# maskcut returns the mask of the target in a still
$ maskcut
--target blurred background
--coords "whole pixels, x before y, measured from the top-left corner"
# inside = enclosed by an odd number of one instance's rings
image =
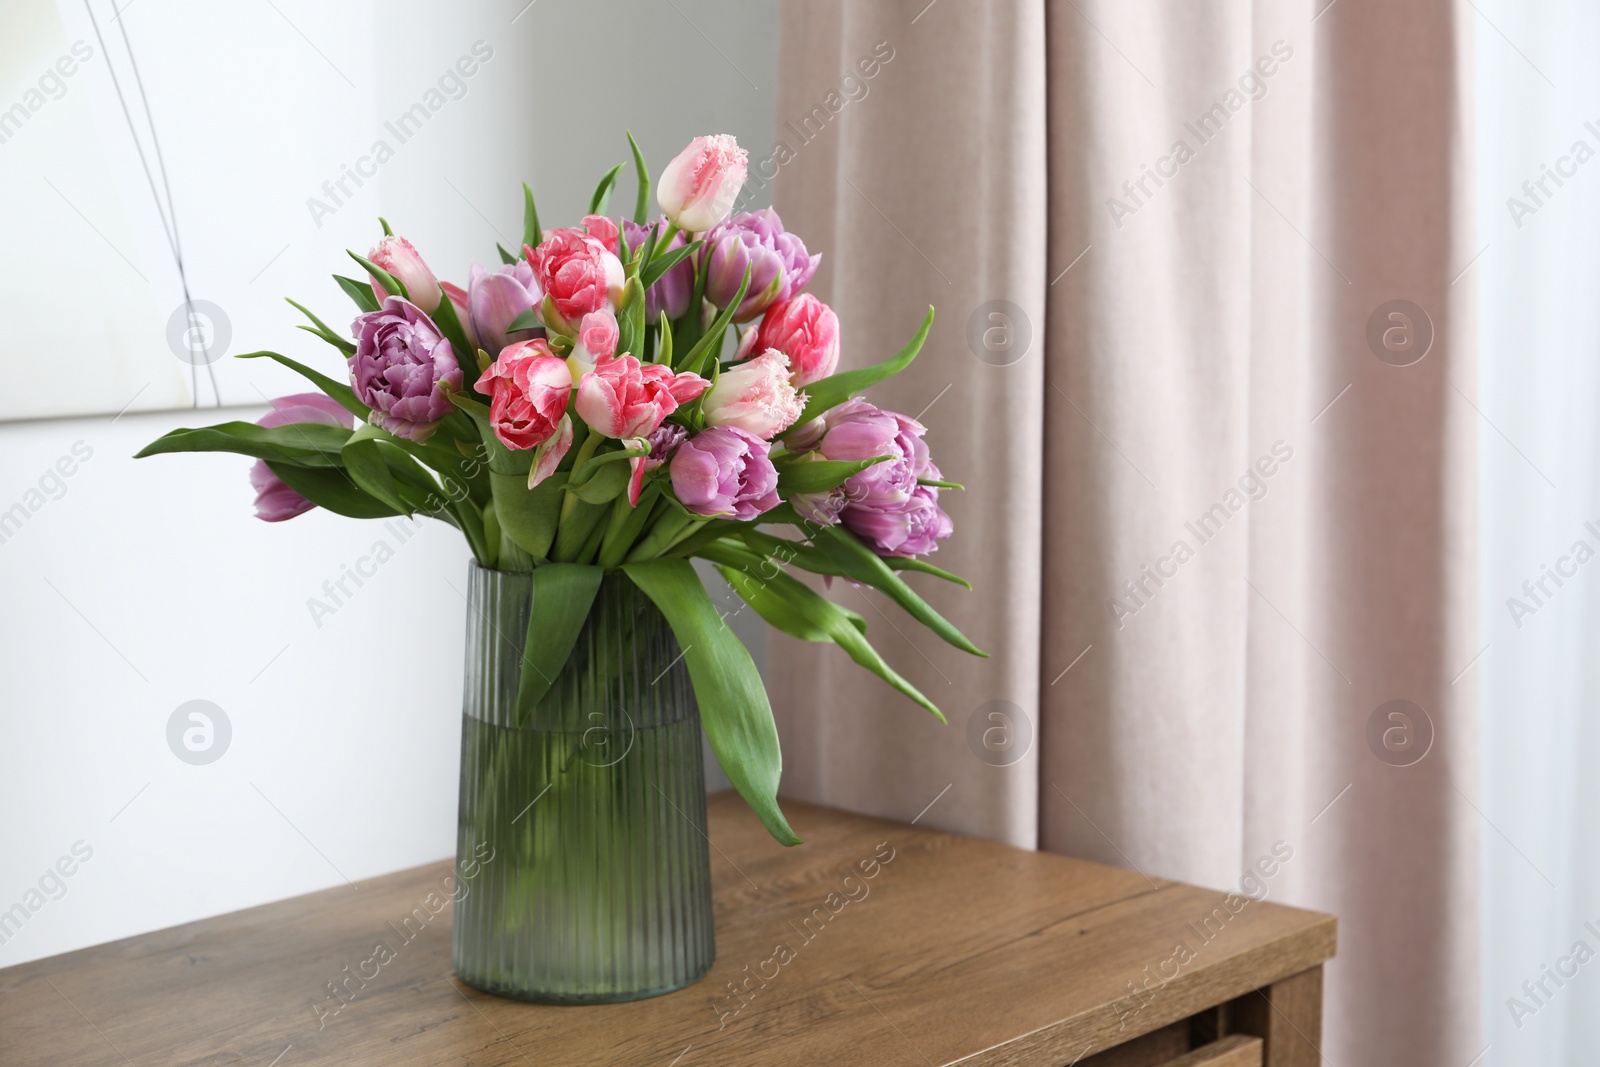
[[[0,936],[0,967],[415,865],[453,852],[466,547],[440,523],[355,523],[315,511],[279,529],[253,519],[246,459],[130,456],[168,428],[264,414],[267,398],[303,389],[287,370],[232,355],[271,348],[339,374],[328,348],[299,332],[289,294],[343,330],[350,306],[329,277],[377,241],[382,214],[450,281],[520,241],[522,180],[534,186],[546,227],[575,221],[632,130],[656,172],[696,133],[733,132],[752,155],[744,209],[776,204],[825,260],[813,288],[841,312],[847,364],[872,361],[934,301],[940,325],[899,406],[922,416],[947,475],[993,487],[956,505],[951,565],[979,587],[946,611],[998,657],[950,676],[907,640],[884,653],[952,712],[946,728],[886,701],[739,615],[734,618],[775,689],[792,794],[882,815],[925,823],[1220,886],[1278,838],[1298,850],[1273,898],[1340,914],[1341,955],[1329,964],[1327,1052],[1336,1063],[1587,1064],[1600,1052],[1600,968],[1568,964],[1580,942],[1600,952],[1597,776],[1600,327],[1600,10],[1576,0],[1294,0],[1173,10],[1156,3],[788,0],[479,0],[443,5],[295,0],[6,0],[0,52],[0,368],[0,738],[0,912],[42,886],[47,902]],[[1294,455],[1168,593],[1132,597],[1126,586],[1281,439]],[[967,739],[998,702],[1025,734],[1014,757],[987,759]],[[195,700],[217,727],[209,763],[180,758],[170,731]],[[1397,756],[1370,732],[1393,699],[1430,743]],[[1381,341],[1400,323],[1429,339],[1417,350]],[[1221,101],[1233,118],[1203,132],[1188,125]],[[83,861],[71,878],[40,881],[62,855]],[[634,200],[625,168],[612,207]]]

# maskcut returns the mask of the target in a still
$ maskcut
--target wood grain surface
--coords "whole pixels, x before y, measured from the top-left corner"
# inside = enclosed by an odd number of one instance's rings
[[[1181,1023],[1202,1010],[1249,994],[1259,999],[1268,1046],[1287,1043],[1270,997],[1274,984],[1315,969],[1335,951],[1335,920],[1329,916],[1147,877],[1138,873],[791,802],[784,805],[806,845],[787,850],[773,843],[736,795],[720,794],[709,802],[719,960],[707,978],[674,994],[622,1005],[559,1007],[514,1003],[466,988],[451,972],[447,861],[0,971],[0,1064],[10,1067],[253,1065],[257,1067],[642,1064],[670,1067],[735,1064],[1065,1065]],[[1279,1007],[1300,1026],[1321,980],[1316,976],[1278,986]]]

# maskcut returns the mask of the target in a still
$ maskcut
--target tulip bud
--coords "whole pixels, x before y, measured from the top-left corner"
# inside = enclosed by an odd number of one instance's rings
[[[748,153],[740,148],[732,135],[697,136],[662,172],[658,186],[658,203],[664,215],[681,230],[701,233],[716,225],[728,215],[747,176]]]
[[[837,367],[840,355],[839,322],[833,310],[809,293],[774,305],[762,320],[754,346],[758,350],[774,348],[788,355],[794,386],[802,387],[832,375]]]
[[[784,431],[798,419],[804,406],[790,380],[788,358],[781,352],[769,348],[759,356],[722,372],[704,400],[702,411],[709,426],[727,425],[737,427],[763,440],[769,440]]]
[[[430,316],[436,311],[441,301],[441,287],[435,275],[411,243],[403,237],[390,235],[383,238],[367,257],[371,262],[391,275],[404,285],[410,301]],[[381,305],[389,294],[374,277],[371,281],[375,297]]]
[[[474,264],[469,279],[468,305],[470,321],[479,339],[477,343],[493,357],[515,340],[527,339],[528,335],[518,330],[515,339],[507,333],[507,326],[523,313],[537,308],[542,300],[542,293],[529,264],[520,261],[492,273]]]

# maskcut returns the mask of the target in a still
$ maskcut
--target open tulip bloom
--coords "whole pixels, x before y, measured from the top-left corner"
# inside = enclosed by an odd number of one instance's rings
[[[533,573],[534,602],[517,705],[525,720],[570,656],[605,573],[620,570],[660,607],[682,646],[708,739],[730,779],[779,841],[798,843],[775,802],[781,763],[771,709],[752,659],[719,614],[688,561],[704,557],[769,624],[802,640],[829,642],[943,721],[936,705],[892,669],[867,642],[865,620],[792,575],[790,568],[877,588],[955,648],[984,654],[912,590],[898,572],[912,570],[967,584],[921,558],[952,532],[938,499],[944,482],[915,419],[879,409],[857,394],[909,366],[932,327],[932,308],[910,343],[887,362],[835,374],[840,348],[837,317],[805,289],[819,262],[771,211],[728,217],[746,173],[746,155],[728,135],[698,138],[665,169],[657,195],[663,218],[646,221],[651,176],[630,134],[640,193],[631,220],[604,215],[619,165],[604,177],[580,226],[543,231],[526,185],[523,255],[500,249],[503,268],[471,270],[467,290],[440,281],[409,241],[388,231],[368,258],[351,253],[365,277],[334,277],[358,311],[347,338],[304,309],[311,332],[340,351],[348,371],[343,382],[275,352],[250,353],[294,369],[323,392],[283,398],[263,420],[171,431],[140,452],[228,451],[253,457],[258,517],[276,522],[318,507],[355,519],[424,514],[458,527],[480,567]]]

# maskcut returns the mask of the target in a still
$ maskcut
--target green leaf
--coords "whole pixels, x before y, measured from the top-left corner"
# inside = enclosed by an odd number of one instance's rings
[[[782,764],[778,736],[765,689],[747,650],[719,614],[691,564],[683,559],[624,564],[623,571],[652,599],[666,617],[678,641],[693,684],[707,738],[727,776],[779,844],[792,845],[802,843],[785,820],[776,799]]]
[[[306,307],[291,299],[286,298],[289,303],[304,314],[312,323],[314,328],[300,327],[320,337],[338,348],[347,355],[355,354],[357,345],[335,333]]]
[[[524,726],[566,665],[588,616],[604,575],[601,568],[569,563],[547,563],[536,568],[533,574],[533,593],[516,704],[517,725]]]
[[[659,312],[657,347],[654,358],[654,362],[671,367],[672,361],[674,340],[670,321],[664,309]]]
[[[392,275],[367,259],[347,249],[349,256],[376,278],[388,294],[410,300],[410,297],[404,285]]]
[[[469,396],[481,397],[474,387],[482,372],[474,373],[477,348],[471,344],[460,321],[453,302],[447,294],[442,294],[439,306],[431,317],[451,344],[451,349],[463,374],[462,391]]]
[[[865,460],[839,461],[816,458],[805,458],[777,465],[779,495],[786,499],[797,493],[817,493],[832,490],[860,471],[891,458],[887,456],[877,456]],[[813,452],[805,456],[816,457]]]
[[[570,513],[562,515],[558,524],[551,558],[559,562],[573,562],[581,557],[592,535],[602,534],[601,525],[608,515],[609,509],[608,503],[591,503],[576,499]]]
[[[445,500],[436,483],[416,461],[392,441],[392,435],[378,427],[369,424],[359,427],[346,441],[341,451],[341,459],[358,487],[385,504],[408,515],[421,511],[431,514],[446,509]]]
[[[540,328],[542,323],[537,309],[531,308],[516,316],[508,325],[505,331],[509,334],[522,330]]]
[[[386,219],[380,216],[379,219],[380,224],[385,236],[393,236],[393,231],[390,225]]]
[[[597,186],[591,198],[588,214],[593,215],[604,214],[607,206],[612,188],[618,176],[626,164],[619,163],[609,171],[601,180]]]
[[[307,468],[269,460],[267,464],[270,470],[291,489],[317,505],[341,516],[363,519],[390,517],[402,514],[357,487],[347,474],[340,468]]]
[[[780,570],[771,575],[750,573],[733,561],[718,564],[718,569],[737,593],[767,621],[777,628],[803,640],[835,643],[859,665],[871,671],[943,722],[947,721],[937,706],[882,659],[864,635],[865,626],[860,616],[823,597],[808,586]],[[707,551],[708,558],[717,558]]]
[[[603,466],[620,461],[648,455],[649,448],[624,448],[604,452],[593,456],[575,468],[569,484],[575,488],[583,485],[600,472]]]
[[[371,410],[358,399],[350,387],[281,354],[268,351],[250,353],[241,354],[236,358],[269,358],[290,369],[299,373],[360,420],[365,423]]]
[[[631,474],[630,467],[625,464],[609,464],[601,468],[581,485],[574,487],[573,491],[579,499],[591,504],[599,504],[608,503],[626,492]],[[618,453],[607,453],[608,458]]]
[[[496,247],[499,254],[504,265],[512,265],[518,262],[518,257],[514,255],[497,242]]]
[[[726,330],[743,299],[751,279],[751,269],[747,266],[741,283],[735,295],[721,311],[704,335],[700,337],[675,369],[680,372],[685,371],[700,373],[707,355],[714,360],[720,354]]]
[[[358,280],[335,274],[333,278],[340,287],[352,300],[362,313],[370,313],[379,310],[379,304],[369,283],[364,283]]]
[[[641,355],[645,338],[645,297],[644,288],[638,278],[628,279],[622,303],[617,315],[619,334],[616,349],[617,355],[632,354],[637,358]]]
[[[631,132],[626,132],[636,172],[637,184],[636,203],[633,218],[635,224],[644,225],[647,215],[651,180],[648,168],[641,151]]]
[[[497,518],[502,529],[513,542],[536,559],[548,558],[556,534],[565,487],[568,475],[564,472],[554,474],[531,490],[527,488],[527,473],[507,474],[491,472],[490,481]]]
[[[703,245],[703,241],[697,240],[689,244],[662,254],[649,261],[641,274],[642,285],[647,289],[674,267],[693,254]]]
[[[904,370],[918,354],[930,331],[934,317],[934,309],[930,307],[923,324],[911,341],[889,360],[864,368],[838,373],[805,386],[807,403],[800,417],[794,425],[798,427],[857,393]]]
[[[919,596],[878,556],[849,531],[838,525],[825,526],[815,536],[814,544],[843,568],[847,577],[873,586],[887,594],[911,615],[953,646],[975,655],[987,657],[987,653],[983,652]]]
[[[347,428],[317,423],[293,423],[271,428],[258,426],[253,423],[235,421],[199,428],[180,428],[163,435],[136,454],[135,458],[182,452],[228,452],[307,467],[336,467],[340,465],[341,450],[352,434]]]
[[[931,564],[922,559],[905,557],[886,557],[885,561],[893,570],[907,570],[930,574],[968,589],[972,588],[971,584],[960,576]]]
[[[963,484],[950,481],[924,478],[918,478],[918,484],[922,486],[926,486],[943,489],[960,490],[964,490],[965,486]]]
[[[531,187],[527,183],[523,183],[525,197],[524,214],[524,243],[526,247],[537,248],[542,242],[542,233]]]

